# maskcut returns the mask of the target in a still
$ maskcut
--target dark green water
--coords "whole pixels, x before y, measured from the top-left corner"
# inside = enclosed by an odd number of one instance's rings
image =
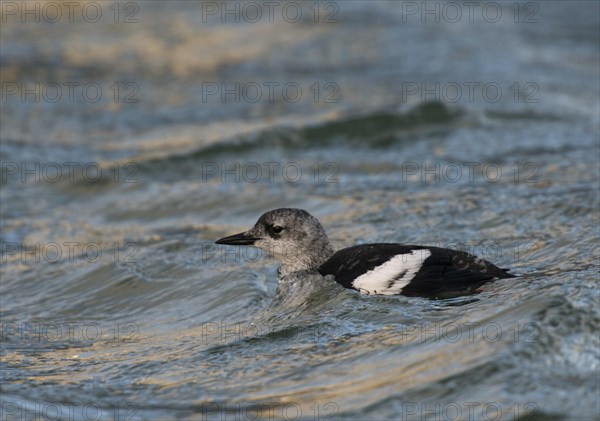
[[[452,3],[391,2],[283,3],[255,24],[248,3],[139,2],[124,4],[96,3],[69,23],[67,6],[56,24],[49,8],[39,22],[2,7],[1,45],[2,106],[0,114],[2,177],[0,192],[2,262],[0,291],[2,419],[13,419],[418,420],[596,420],[600,415],[599,263],[600,157],[599,3],[561,1],[482,4],[456,18]],[[255,250],[213,245],[215,239],[249,228],[264,211],[279,207],[303,207],[320,219],[338,248],[366,242],[403,242],[465,249],[521,275],[487,285],[478,296],[436,302],[417,298],[364,296],[316,277],[278,286],[275,261]],[[221,17],[221,7],[239,8],[237,24],[234,14]],[[91,7],[99,7],[103,17],[94,23]],[[295,21],[292,7],[298,7],[304,16]],[[429,6],[434,14],[420,15]]]

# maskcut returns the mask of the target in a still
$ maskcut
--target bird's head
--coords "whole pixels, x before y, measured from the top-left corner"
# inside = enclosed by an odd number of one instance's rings
[[[282,263],[279,274],[284,275],[295,271],[315,269],[333,254],[333,247],[330,243],[324,229],[318,220],[305,210],[292,208],[281,208],[265,212],[250,230],[237,234],[222,238],[216,241],[217,244],[242,245],[253,245],[271,254]]]

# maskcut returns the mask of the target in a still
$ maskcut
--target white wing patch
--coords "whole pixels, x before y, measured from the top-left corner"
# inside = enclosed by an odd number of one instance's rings
[[[403,288],[408,285],[422,266],[425,259],[431,255],[430,250],[424,249],[412,250],[411,253],[401,254],[395,256],[381,265],[376,267],[360,276],[353,281],[353,287],[362,293],[369,294],[395,295],[400,294]]]

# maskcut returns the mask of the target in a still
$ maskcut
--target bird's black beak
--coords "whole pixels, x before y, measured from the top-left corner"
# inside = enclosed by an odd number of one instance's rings
[[[215,244],[238,245],[253,245],[256,241],[260,239],[252,236],[247,233],[249,232],[241,232],[243,233],[236,234],[222,238],[216,241]]]

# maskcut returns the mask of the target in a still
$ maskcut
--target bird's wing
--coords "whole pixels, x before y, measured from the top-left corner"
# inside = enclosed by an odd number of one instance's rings
[[[339,251],[320,267],[319,272],[323,275],[334,275],[337,282],[348,288],[353,288],[365,293],[374,294],[399,294],[404,286],[406,286],[420,269],[431,254],[427,248],[419,246],[408,246],[400,244],[366,244],[347,248]]]

